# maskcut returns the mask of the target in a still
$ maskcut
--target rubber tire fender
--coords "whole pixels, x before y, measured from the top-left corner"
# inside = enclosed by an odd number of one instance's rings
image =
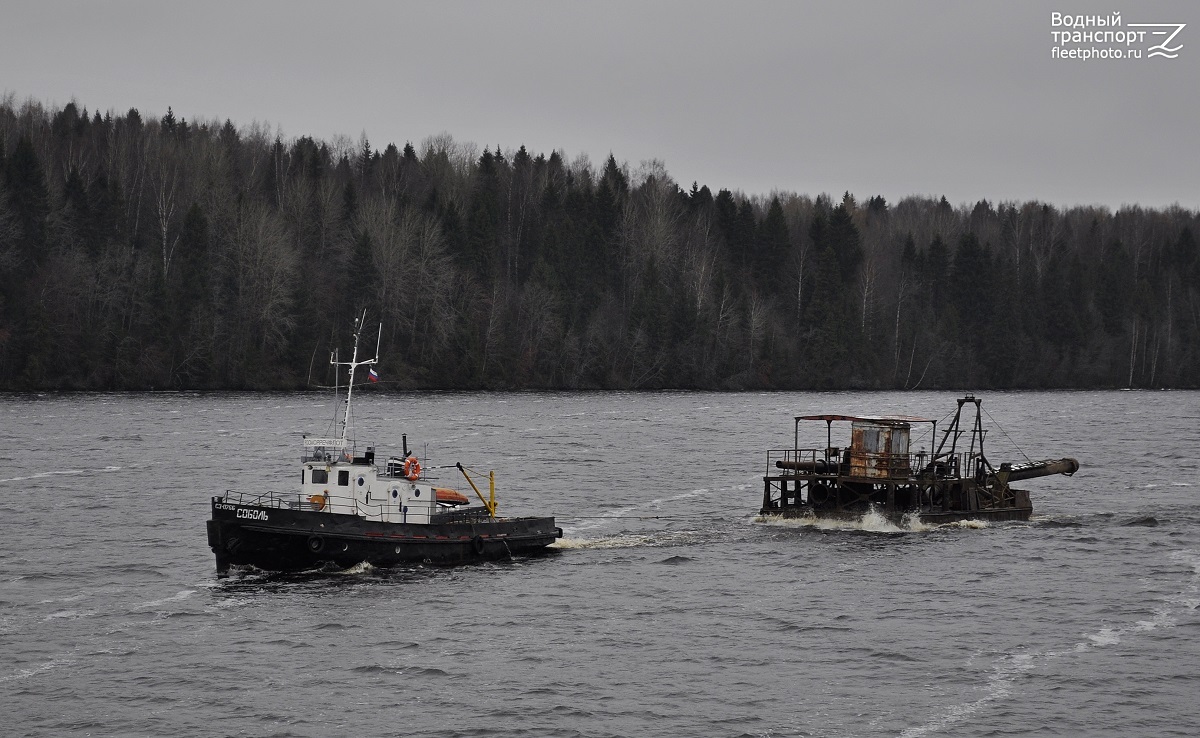
[[[809,488],[808,502],[810,506],[817,507],[822,507],[827,505],[832,501],[836,502],[836,497],[835,490],[832,490],[827,486],[823,484],[816,484]]]
[[[483,555],[485,548],[485,543],[480,535],[475,535],[472,541],[472,545],[474,552],[478,555]]]

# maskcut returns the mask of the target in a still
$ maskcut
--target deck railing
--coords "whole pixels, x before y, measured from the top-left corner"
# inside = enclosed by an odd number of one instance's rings
[[[935,463],[926,452],[899,454],[875,453],[851,453],[848,449],[830,448],[812,448],[808,449],[777,449],[768,451],[766,477],[787,477],[837,476],[873,479],[904,479],[920,477],[948,478],[974,476],[978,469],[980,455],[966,452],[939,456]],[[783,469],[776,465],[782,461]]]
[[[233,490],[227,490],[224,496],[224,501],[233,504],[283,509],[316,511],[335,506],[354,506],[356,502],[352,496],[324,495],[324,502],[310,500],[311,495],[307,495],[296,492],[289,493],[269,492],[257,494],[245,493]],[[368,507],[360,503],[358,507]]]
[[[258,494],[244,493],[228,489],[222,499],[225,503],[239,505],[303,511],[315,511],[352,508],[360,515],[368,517],[382,517],[386,511],[384,504],[364,503],[350,496],[326,495],[324,501],[312,501],[311,496],[298,493],[287,493],[269,492]],[[472,522],[490,517],[485,507],[476,506],[453,509],[440,509],[433,514],[435,522]],[[392,509],[392,516],[396,514]]]

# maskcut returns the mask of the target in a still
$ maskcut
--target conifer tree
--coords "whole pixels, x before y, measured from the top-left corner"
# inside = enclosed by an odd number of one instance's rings
[[[778,197],[773,197],[762,221],[756,228],[755,239],[755,266],[763,282],[771,292],[781,293],[788,287],[787,272],[785,268],[791,249],[790,238],[786,221],[781,204]]]

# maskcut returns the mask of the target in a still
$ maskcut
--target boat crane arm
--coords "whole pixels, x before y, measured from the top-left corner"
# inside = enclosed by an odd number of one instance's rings
[[[495,493],[495,476],[494,471],[489,472],[490,499],[485,499],[480,491],[466,470],[461,463],[456,463],[455,466],[461,472],[480,500],[488,510],[490,516],[494,518],[496,510]]]

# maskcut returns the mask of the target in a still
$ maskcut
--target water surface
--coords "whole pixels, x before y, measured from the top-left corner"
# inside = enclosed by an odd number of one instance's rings
[[[373,395],[355,402],[357,437],[397,450],[402,431],[433,467],[455,463],[496,472],[502,513],[556,515],[567,536],[552,555],[469,566],[275,575],[246,570],[218,582],[204,533],[210,498],[226,489],[289,490],[296,484],[301,433],[324,433],[339,405],[329,395],[177,394],[0,397],[0,674],[6,734],[35,736],[80,735],[787,736],[1193,735],[1200,720],[1200,512],[1197,508],[1200,392],[988,393],[989,455],[993,462],[1074,455],[1084,467],[1076,476],[1027,481],[1036,508],[1033,522],[901,530],[876,518],[851,526],[759,523],[765,451],[792,443],[792,415],[820,412],[902,413],[941,418],[955,407],[951,393],[554,393]],[[824,444],[824,423],[815,423],[810,443]],[[463,485],[447,468],[433,471],[450,485]]]

